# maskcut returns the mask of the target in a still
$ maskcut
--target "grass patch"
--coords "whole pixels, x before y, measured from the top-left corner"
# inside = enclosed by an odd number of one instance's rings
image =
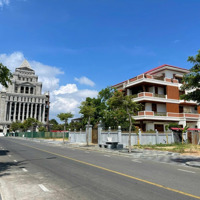
[[[164,144],[148,145],[135,145],[134,147],[141,149],[157,150],[162,151],[168,151],[180,153],[189,153],[200,152],[200,146],[198,145],[186,144],[176,143],[174,144]]]

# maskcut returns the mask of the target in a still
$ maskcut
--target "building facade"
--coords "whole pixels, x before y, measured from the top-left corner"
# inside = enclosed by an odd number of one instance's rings
[[[143,110],[139,112],[137,116],[133,116],[136,121],[136,125],[140,127],[144,131],[148,131],[157,129],[158,131],[163,132],[165,131],[165,127],[171,123],[177,123],[183,127],[187,124],[191,128],[200,128],[200,108],[195,101],[190,101],[180,100],[180,95],[187,93],[187,91],[182,91],[181,88],[183,75],[190,72],[186,69],[185,69],[169,65],[163,65],[123,82],[112,86],[126,94],[124,95],[133,95],[133,101],[143,104]]]
[[[6,132],[12,122],[20,121],[22,122],[28,118],[34,118],[44,124],[48,124],[49,116],[49,93],[42,94],[42,83],[38,81],[38,77],[35,72],[31,67],[27,60],[24,60],[20,67],[16,68],[14,74],[13,72],[12,84],[9,84],[8,88],[3,88],[0,94],[0,132]]]

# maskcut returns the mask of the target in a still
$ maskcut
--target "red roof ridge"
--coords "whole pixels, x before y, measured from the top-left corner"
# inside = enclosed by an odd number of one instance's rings
[[[156,70],[164,67],[167,66],[179,69],[184,70],[190,71],[189,70],[185,68],[181,68],[176,66],[166,64],[162,64],[164,65],[159,66],[148,71],[143,74],[146,74],[152,72]]]

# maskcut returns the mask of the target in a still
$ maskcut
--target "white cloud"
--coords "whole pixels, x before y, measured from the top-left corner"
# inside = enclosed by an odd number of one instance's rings
[[[61,86],[59,89],[59,90],[52,91],[54,92],[52,93],[56,95],[61,94],[68,94],[73,93],[78,91],[78,89],[76,85],[77,84],[67,84],[66,86]]]
[[[93,82],[93,81],[84,76],[83,77],[77,78],[76,77],[73,79],[81,84],[86,85],[88,85],[92,87],[96,84]]]
[[[79,107],[82,101],[83,101],[87,98],[85,97],[90,97],[92,98],[97,96],[98,92],[99,91],[86,89],[84,90],[79,90],[76,85],[77,84],[66,84],[65,86],[61,86],[58,90],[53,91],[51,94],[51,117],[55,118],[58,113],[63,112],[72,112],[75,116],[76,117],[80,116],[79,113]]]
[[[31,66],[35,71],[39,78],[39,82],[40,80],[43,84],[43,91],[52,91],[58,88],[59,86],[59,80],[56,76],[60,74],[61,74],[65,73],[63,72],[58,68],[53,66],[49,66],[36,61],[30,61],[28,60]],[[22,52],[15,52],[11,54],[0,54],[0,62],[1,62],[5,65],[13,72],[14,72],[15,68],[20,66],[25,58]]]
[[[10,1],[11,0],[0,0],[0,8],[1,8],[5,5],[9,5]]]
[[[52,66],[46,65],[36,61],[30,61],[28,60],[31,66],[35,71],[39,78],[39,81],[41,81],[43,85],[43,91],[50,91],[50,119],[55,118],[56,118],[57,114],[61,112],[72,112],[75,116],[76,117],[80,116],[79,113],[79,107],[82,101],[83,101],[87,98],[85,97],[90,97],[92,98],[97,96],[98,92],[99,91],[86,89],[80,90],[79,90],[76,84],[70,83],[69,83],[65,85],[59,85],[59,78],[56,76],[64,73],[59,68]],[[15,68],[20,66],[23,61],[25,58],[24,54],[21,52],[15,52],[11,54],[0,54],[0,62],[1,62],[9,68],[12,72],[15,71]],[[78,79],[81,83],[82,84],[91,85],[89,86],[94,86],[94,83],[92,81],[85,77],[80,77],[82,78]],[[1,90],[1,85],[0,88]]]

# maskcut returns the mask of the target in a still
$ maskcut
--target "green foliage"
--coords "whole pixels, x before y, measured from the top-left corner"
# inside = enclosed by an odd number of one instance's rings
[[[35,126],[37,126],[39,123],[39,121],[33,118],[27,118],[23,123],[22,125],[25,130],[27,130],[32,127]]]
[[[64,130],[66,130],[66,126],[69,118],[72,118],[74,115],[70,112],[66,113],[61,113],[56,116],[60,119],[60,120],[65,122],[64,126]],[[58,126],[59,128],[62,126]],[[56,129],[59,130],[61,129]]]
[[[40,131],[38,132],[46,132],[47,131],[45,127],[44,126],[40,126],[38,130]]]
[[[200,103],[200,68],[200,49],[195,57],[191,56],[188,57],[188,61],[194,65],[190,70],[190,73],[184,75],[183,80],[183,84],[181,89],[184,90],[194,90],[187,94],[181,95],[181,99],[189,100],[193,100],[198,102],[196,103]]]
[[[181,128],[181,126],[177,123],[170,123],[168,127],[170,128],[168,129],[175,128]]]
[[[87,97],[85,102],[84,100],[81,104],[79,113],[81,113],[82,114],[84,119],[87,120],[88,124],[90,124],[92,118],[94,117],[96,109],[95,103],[96,99],[94,97],[93,99],[89,97]]]
[[[7,87],[8,87],[8,83],[12,84],[11,79],[13,77],[12,74],[8,68],[1,63],[0,64],[0,84],[2,84],[2,86]]]
[[[20,129],[21,127],[21,123],[19,122],[12,122],[12,124],[10,126],[10,131],[14,131],[14,132]]]
[[[62,121],[67,122],[69,118],[73,118],[74,115],[70,112],[66,113],[61,113],[56,116]]]

